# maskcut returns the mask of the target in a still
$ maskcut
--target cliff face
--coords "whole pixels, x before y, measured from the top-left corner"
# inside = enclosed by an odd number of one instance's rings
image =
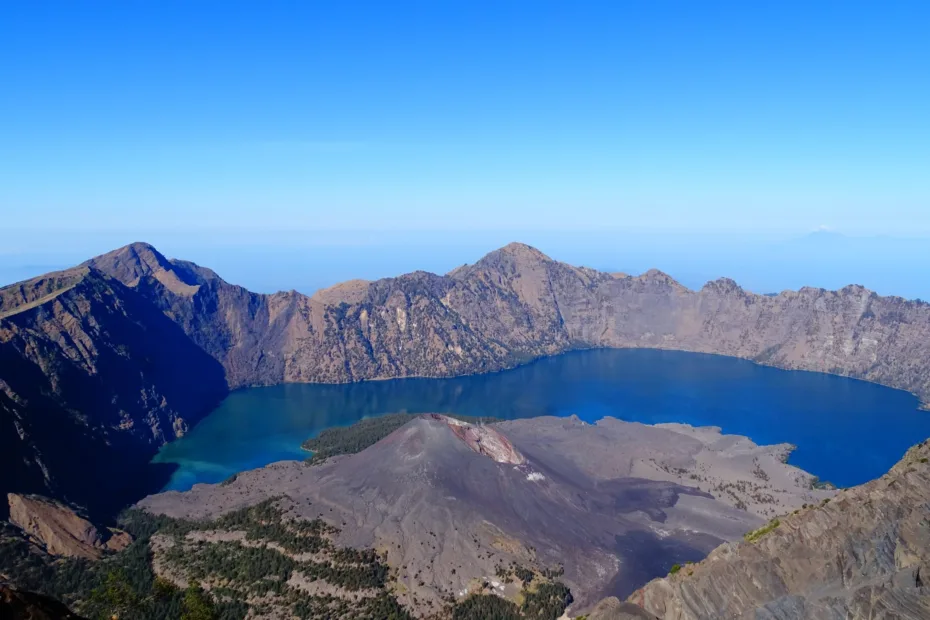
[[[686,566],[674,575],[650,582],[629,599],[662,620],[716,620],[761,618],[805,620],[852,618],[922,619],[930,617],[930,530],[927,518],[930,501],[930,441],[911,449],[889,473],[877,480],[840,493],[833,501],[780,519],[776,527],[764,529],[748,536],[753,542],[723,544],[700,563]]]
[[[115,465],[146,462],[160,444],[177,436],[206,412],[231,388],[287,382],[341,382],[409,376],[450,376],[499,370],[537,357],[585,347],[656,347],[732,355],[780,367],[838,373],[905,389],[930,400],[930,304],[882,297],[854,285],[834,292],[808,288],[771,297],[747,293],[730,280],[717,280],[694,292],[655,270],[634,278],[564,265],[523,244],[511,244],[444,276],[419,272],[372,282],[352,281],[308,297],[292,291],[262,296],[226,282],[211,270],[183,261],[167,259],[150,246],[139,242],[93,259],[78,267],[0,289],[0,464],[10,473],[0,491],[39,492],[86,504],[99,487],[119,488],[135,469]]]

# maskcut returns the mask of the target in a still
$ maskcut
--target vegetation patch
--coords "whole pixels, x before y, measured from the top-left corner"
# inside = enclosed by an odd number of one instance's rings
[[[452,616],[453,620],[521,620],[520,607],[513,602],[494,594],[475,594],[456,604],[453,608]]]
[[[455,604],[452,609],[452,620],[557,620],[571,603],[573,599],[569,588],[560,582],[546,582],[538,584],[533,590],[523,589],[523,604],[519,605],[496,594],[488,594],[482,593],[474,594]]]
[[[491,619],[508,620],[512,619],[555,620],[560,617],[573,600],[570,590],[566,585],[554,580],[564,573],[564,568],[545,569],[540,572],[532,570],[514,563],[510,567],[497,566],[496,576],[506,583],[517,581],[522,582],[522,588],[517,598],[519,604],[506,599],[495,593],[478,592],[453,605],[452,616],[454,620]]]
[[[774,519],[764,526],[758,529],[744,535],[744,539],[746,542],[753,543],[759,540],[769,533],[773,531],[780,526],[780,519]]]
[[[38,552],[25,540],[7,537],[0,547],[0,574],[15,575],[16,585],[60,599],[83,615],[93,619],[126,618],[140,620],[242,620],[250,613],[282,615],[308,620],[322,618],[410,620],[410,616],[389,592],[390,570],[374,550],[336,547],[330,540],[339,531],[320,520],[291,520],[273,499],[206,522],[174,519],[134,510],[126,512],[120,519],[121,526],[137,538],[127,550],[95,563],[80,559],[58,560]],[[191,585],[182,591],[170,581],[154,574],[152,543],[155,533],[171,542],[159,556],[160,565],[172,579],[182,579]],[[288,583],[296,573],[312,583],[326,584],[321,594],[306,593]],[[241,532],[239,539],[220,538],[211,542],[210,533]],[[341,597],[340,592],[359,593]]]

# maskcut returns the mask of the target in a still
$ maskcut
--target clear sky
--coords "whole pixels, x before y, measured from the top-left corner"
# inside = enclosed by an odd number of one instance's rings
[[[106,240],[164,239],[181,250],[257,235],[274,246],[276,233],[301,234],[315,247],[359,233],[368,238],[398,233],[465,234],[488,250],[503,236],[528,240],[562,232],[615,231],[626,238],[659,238],[669,233],[707,237],[800,236],[822,227],[852,235],[930,236],[930,6],[929,2],[764,2],[475,0],[294,2],[175,1],[12,1],[0,3],[0,224],[13,234],[0,235],[0,260],[49,249],[84,253],[87,234],[111,233]],[[471,251],[448,261],[458,263],[478,257]]]

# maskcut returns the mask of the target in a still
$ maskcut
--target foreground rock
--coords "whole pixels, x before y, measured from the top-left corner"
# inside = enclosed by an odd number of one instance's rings
[[[78,557],[94,560],[100,558],[105,551],[120,551],[128,546],[131,542],[129,535],[118,530],[100,530],[89,521],[81,517],[71,508],[59,502],[36,496],[26,496],[10,493],[8,496],[10,523],[19,528],[36,543],[42,546],[48,554],[57,556]]]
[[[848,375],[910,391],[930,400],[930,304],[877,295],[856,285],[837,291],[807,288],[771,296],[753,294],[723,278],[691,291],[657,270],[633,277],[562,264],[523,244],[512,244],[443,276],[421,272],[370,282],[354,281],[308,296],[291,291],[262,296],[226,282],[212,271],[185,261],[167,259],[147,244],[136,243],[87,261],[83,266],[0,288],[0,468],[7,474],[0,483],[0,492],[35,492],[112,510],[140,476],[141,468],[161,444],[182,434],[232,388],[288,382],[341,382],[409,376],[441,377],[486,372],[510,367],[537,357],[585,347],[651,347],[732,355],[775,366]]]
[[[916,620],[930,618],[930,471],[930,443],[926,442],[912,449],[889,473],[877,480],[839,493],[832,501],[783,517],[747,537],[747,542],[724,544],[699,563],[687,566],[667,578],[654,581],[632,595],[629,599],[662,620],[723,620],[776,619],[809,620],[857,619]]]
[[[753,456],[726,452],[735,442],[713,430],[661,428],[606,419],[593,426],[576,419],[546,417],[476,426],[439,415],[418,417],[361,453],[332,457],[318,466],[285,461],[238,475],[234,481],[220,485],[196,485],[189,493],[168,492],[147,498],[138,505],[147,511],[183,519],[209,519],[278,496],[288,515],[305,520],[321,519],[340,530],[335,542],[341,545],[379,550],[396,576],[397,600],[420,615],[440,610],[448,600],[460,600],[487,589],[504,596],[517,595],[519,588],[508,588],[506,575],[520,568],[539,575],[555,574],[572,589],[575,610],[584,610],[606,595],[625,596],[654,576],[666,574],[673,564],[699,560],[722,541],[738,539],[747,531],[763,524],[766,520],[696,488],[666,479],[671,471],[690,471],[711,454],[729,465],[729,473],[751,479],[760,462],[771,471],[776,486],[793,479],[801,483],[780,487],[777,493],[788,505],[809,501],[827,491],[811,491],[808,476],[774,458],[786,448],[757,448]],[[161,570],[175,579],[183,578],[183,567],[173,566],[165,554],[155,554]],[[214,542],[228,541],[229,534],[217,534]],[[655,475],[653,481],[636,472]]]
[[[0,583],[0,617],[4,620],[83,620],[82,618],[72,613],[67,607],[51,598],[35,593],[20,591]]]

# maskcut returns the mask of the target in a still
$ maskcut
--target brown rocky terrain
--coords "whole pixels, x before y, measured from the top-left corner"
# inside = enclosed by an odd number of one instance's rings
[[[59,502],[38,496],[26,496],[10,493],[8,497],[10,523],[18,528],[34,542],[40,545],[49,554],[55,556],[80,557],[92,560],[99,559],[105,551],[121,551],[131,543],[131,536],[118,530],[99,529],[88,520],[80,516],[71,508]]]
[[[176,437],[211,409],[229,388],[290,382],[342,382],[410,376],[449,376],[495,371],[541,356],[587,347],[650,347],[724,354],[780,367],[842,374],[901,388],[930,400],[930,304],[880,296],[855,285],[836,291],[806,288],[770,296],[753,294],[723,278],[692,292],[657,270],[633,277],[562,264],[525,245],[511,244],[444,276],[421,272],[370,282],[354,281],[308,296],[291,291],[262,296],[226,282],[210,270],[185,261],[167,259],[149,245],[137,243],[93,259],[79,267],[0,289],[0,464],[6,472],[0,491],[36,492],[104,508],[104,498],[121,498],[159,445]]]
[[[713,551],[703,562],[686,566],[669,577],[653,581],[632,595],[629,600],[661,620],[727,620],[764,618],[802,620],[821,620],[847,618],[910,620],[930,619],[930,519],[930,441],[912,448],[889,473],[874,481],[839,493],[834,499],[785,516],[750,534],[744,542],[725,544]]]
[[[758,463],[730,450],[732,443],[713,431],[705,433],[628,423],[608,418],[593,426],[574,418],[543,417],[476,426],[438,414],[417,417],[379,442],[356,454],[331,457],[318,466],[286,461],[241,474],[221,485],[197,485],[189,492],[167,492],[146,498],[138,505],[146,511],[178,519],[211,520],[276,497],[288,516],[308,523],[318,519],[339,530],[336,544],[379,551],[393,573],[396,600],[422,616],[481,591],[513,596],[500,572],[514,565],[542,574],[555,570],[572,591],[575,609],[585,609],[607,594],[625,596],[652,577],[666,574],[673,564],[699,560],[720,542],[738,540],[746,531],[764,525],[765,519],[701,490],[663,479],[667,470],[692,468],[713,451],[736,477],[751,478]],[[764,461],[773,481],[765,490],[773,493],[776,486],[794,505],[834,495],[829,491],[811,491],[809,476],[774,458]],[[154,554],[160,573],[183,585],[184,568],[163,549]],[[234,532],[213,532],[190,539],[187,544],[229,544],[237,539]],[[632,473],[642,461],[655,464],[653,480]],[[783,447],[757,448],[757,456],[780,454]]]

